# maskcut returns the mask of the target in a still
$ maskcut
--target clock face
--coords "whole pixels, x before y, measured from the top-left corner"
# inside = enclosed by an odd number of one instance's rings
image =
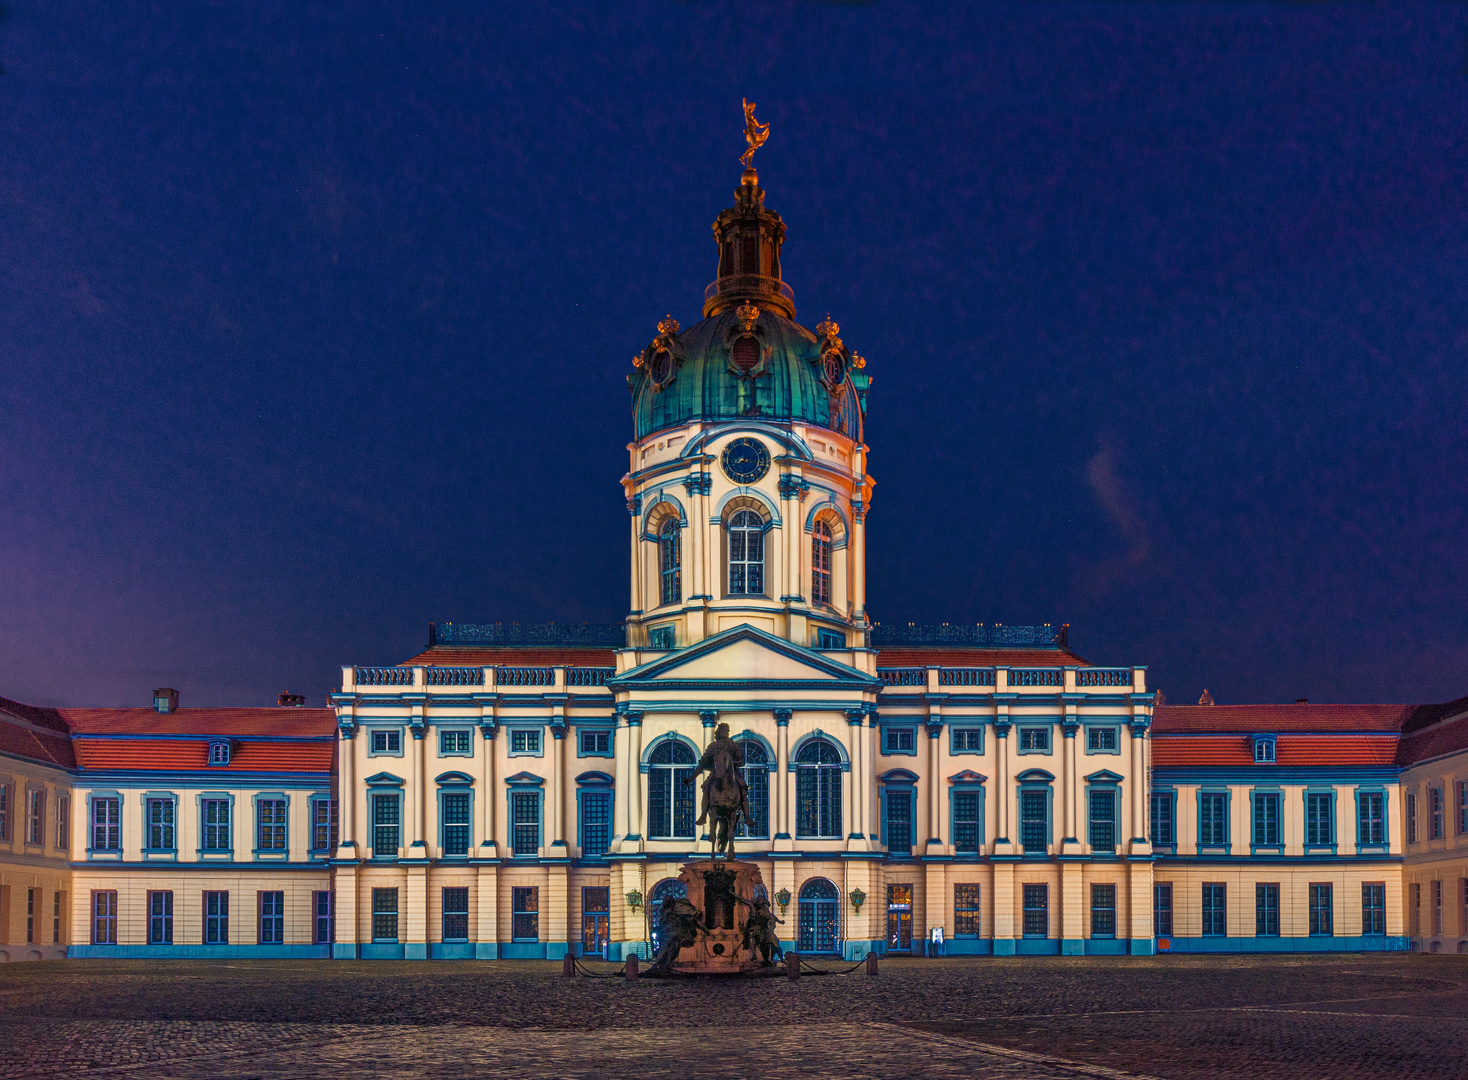
[[[730,442],[723,451],[721,459],[722,469],[729,478],[739,484],[755,483],[767,473],[770,463],[769,453],[765,446],[757,440],[749,437],[739,437]]]

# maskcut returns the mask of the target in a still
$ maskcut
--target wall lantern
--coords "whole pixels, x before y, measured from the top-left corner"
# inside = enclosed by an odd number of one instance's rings
[[[643,896],[639,890],[634,889],[626,893],[626,899],[630,907],[635,910],[642,906]]]
[[[866,894],[859,888],[852,890],[849,896],[855,911],[859,912],[860,908],[867,898]]]
[[[780,905],[782,915],[791,900],[791,894],[788,889],[782,888],[775,894],[774,899]]]

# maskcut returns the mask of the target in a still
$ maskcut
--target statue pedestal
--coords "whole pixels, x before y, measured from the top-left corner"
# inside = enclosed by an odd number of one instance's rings
[[[756,886],[764,884],[757,865],[736,860],[711,859],[684,864],[679,876],[687,891],[687,898],[702,914],[703,931],[694,945],[682,948],[669,968],[675,973],[695,975],[741,974],[757,970],[761,965],[757,953],[743,946],[744,930],[756,896]]]

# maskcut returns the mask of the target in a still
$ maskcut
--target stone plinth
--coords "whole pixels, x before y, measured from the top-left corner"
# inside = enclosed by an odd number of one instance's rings
[[[755,864],[733,860],[707,860],[684,864],[679,876],[687,891],[687,899],[702,912],[704,932],[695,945],[681,949],[670,970],[685,974],[738,974],[759,969],[760,963],[755,950],[743,948],[744,929],[756,896],[756,887],[764,884],[759,869]]]

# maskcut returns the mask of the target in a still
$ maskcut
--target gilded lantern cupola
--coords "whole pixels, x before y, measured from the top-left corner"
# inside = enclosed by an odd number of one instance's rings
[[[787,318],[795,318],[795,309],[792,290],[781,280],[780,255],[786,228],[778,213],[764,209],[764,190],[760,187],[756,170],[751,167],[744,170],[739,188],[735,194],[735,205],[722,211],[712,226],[719,253],[717,279],[706,289],[702,315],[709,317],[743,303],[776,310]]]

